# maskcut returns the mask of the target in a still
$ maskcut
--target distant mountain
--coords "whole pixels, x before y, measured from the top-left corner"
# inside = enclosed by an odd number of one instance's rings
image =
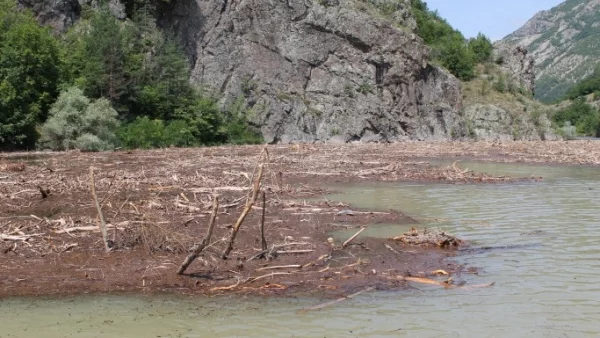
[[[496,43],[497,47],[508,46],[512,47],[521,46],[526,47],[535,60],[536,90],[536,97],[542,101],[549,102],[559,99],[576,83],[593,73],[595,67],[600,61],[600,0],[568,0],[549,10],[539,12],[522,27],[513,33]]]

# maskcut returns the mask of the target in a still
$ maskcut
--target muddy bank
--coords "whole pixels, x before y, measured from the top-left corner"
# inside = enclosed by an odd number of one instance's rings
[[[299,145],[295,146],[269,146],[269,160],[260,159],[261,147],[225,147],[105,153],[4,154],[0,158],[0,258],[0,296],[126,292],[171,292],[209,294],[232,293],[286,294],[303,293],[346,293],[369,286],[384,289],[402,287],[406,282],[396,276],[422,276],[439,269],[450,271],[462,270],[444,260],[455,251],[433,247],[423,248],[386,240],[358,238],[341,249],[343,239],[329,240],[329,234],[341,225],[349,227],[380,223],[415,223],[399,211],[374,213],[319,199],[329,183],[368,181],[428,180],[462,184],[506,182],[514,179],[469,172],[456,165],[442,168],[414,159],[419,148],[418,157],[444,155],[437,152],[439,144],[408,143],[392,145],[328,146]],[[272,253],[270,259],[251,259],[261,251],[260,225],[262,202],[257,203],[243,223],[228,259],[220,259],[233,225],[243,209],[256,166],[262,160],[266,166],[261,190],[266,193],[265,236]],[[200,242],[206,230],[212,198],[216,193],[221,199],[213,240],[200,258],[189,267],[183,277],[175,274],[194,243]],[[95,167],[95,186],[104,217],[109,226],[111,253],[105,253],[95,208],[90,190],[89,166]],[[522,155],[511,157],[505,159],[520,159]]]

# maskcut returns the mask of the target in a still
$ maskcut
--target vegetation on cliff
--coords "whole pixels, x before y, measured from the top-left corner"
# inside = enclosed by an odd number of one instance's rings
[[[19,10],[13,0],[0,0],[0,103],[0,147],[6,149],[31,149],[36,146],[59,150],[75,148],[87,150],[102,150],[116,147],[187,146],[228,142],[260,141],[253,132],[235,116],[222,112],[217,105],[217,98],[190,83],[190,66],[176,39],[158,28],[148,10],[139,9],[131,19],[119,20],[105,7],[84,10],[82,18],[62,36],[53,36],[49,30],[39,25],[29,11]],[[94,120],[91,129],[114,128],[120,123],[119,138],[102,139],[81,129],[87,107],[83,104],[74,106],[65,101],[84,103],[95,101],[104,105],[103,112],[116,111],[117,125],[110,118]],[[61,88],[63,103],[58,97]],[[42,142],[37,142],[41,132]],[[52,117],[46,122],[49,112]]]
[[[423,39],[425,43],[432,47],[433,54],[433,58],[450,71],[454,75],[463,80],[467,80],[472,79],[475,75],[475,66],[479,63],[490,61],[493,48],[490,40],[484,34],[480,33],[476,38],[466,39],[459,31],[455,29],[435,11],[429,9],[426,2],[419,0],[412,0],[412,9],[417,21],[417,34]]]

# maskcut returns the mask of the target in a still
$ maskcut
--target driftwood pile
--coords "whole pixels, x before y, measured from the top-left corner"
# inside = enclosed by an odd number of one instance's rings
[[[431,245],[443,248],[457,247],[464,243],[463,241],[436,228],[429,229],[425,228],[421,230],[417,230],[416,228],[412,228],[410,231],[400,236],[391,238],[392,240],[397,241],[411,245],[422,245],[426,246]]]

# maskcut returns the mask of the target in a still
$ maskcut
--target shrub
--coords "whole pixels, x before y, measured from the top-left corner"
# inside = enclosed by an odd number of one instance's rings
[[[123,126],[118,133],[122,144],[125,148],[134,149],[148,149],[174,146],[175,147],[189,147],[199,145],[198,140],[194,134],[194,127],[181,120],[175,120],[165,125],[164,121],[156,119],[151,119],[145,116],[136,118],[134,122]]]
[[[189,147],[198,145],[198,141],[194,135],[194,130],[184,121],[180,120],[171,121],[164,129],[164,144],[168,146],[183,147]]]
[[[506,80],[504,75],[500,75],[497,81],[492,84],[493,89],[499,92],[503,93],[507,91],[507,87]]]
[[[583,97],[572,102],[571,105],[560,111],[556,112],[552,118],[554,122],[560,125],[565,125],[567,124],[575,126],[577,133],[588,136],[597,136],[600,128],[600,112],[590,105],[585,102]]]
[[[123,146],[130,149],[147,149],[163,147],[164,145],[164,138],[165,128],[162,120],[155,119],[151,119],[146,116],[142,117],[139,117],[133,122],[127,125],[122,126],[118,133],[120,139]]]
[[[468,42],[468,46],[475,58],[475,62],[480,63],[486,62],[492,60],[493,50],[493,46],[489,38],[487,38],[483,33],[479,33],[476,38],[471,38]]]
[[[115,131],[118,127],[117,113],[106,99],[99,99],[94,102],[85,97],[80,89],[73,87],[61,93],[59,97],[50,110],[50,116],[40,129],[41,136],[40,147],[55,150],[80,149],[90,151],[108,150],[114,148],[117,142]]]

